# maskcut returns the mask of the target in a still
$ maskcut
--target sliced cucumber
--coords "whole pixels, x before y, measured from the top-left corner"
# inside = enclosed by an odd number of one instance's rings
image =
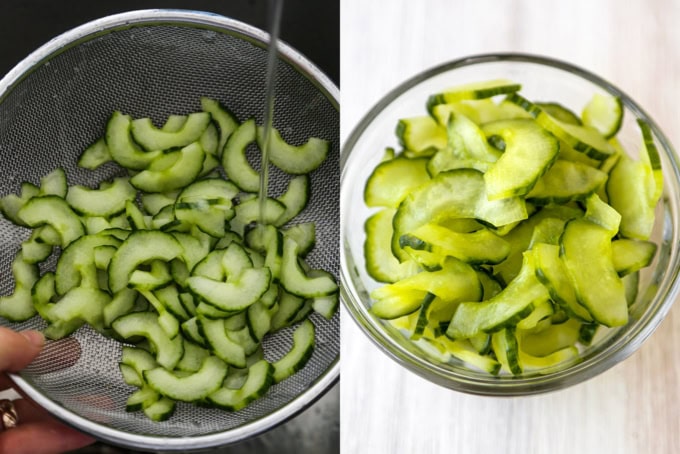
[[[293,346],[284,356],[277,361],[273,363],[273,379],[274,383],[278,383],[284,380],[303,368],[312,355],[315,345],[315,331],[314,324],[309,320],[304,320],[295,330],[293,334]]]
[[[181,127],[174,131],[170,131],[156,128],[150,118],[141,118],[133,120],[131,124],[131,132],[134,140],[146,149],[150,151],[184,147],[198,140],[209,125],[211,118],[210,114],[206,112],[196,112],[187,116]]]
[[[326,275],[315,277],[311,277],[307,276],[298,263],[299,247],[297,243],[291,238],[284,238],[282,259],[280,275],[280,285],[287,291],[293,294],[306,298],[311,298],[333,294],[338,291],[338,287],[334,279],[330,276]]]
[[[181,188],[193,182],[198,176],[202,169],[205,154],[199,142],[194,142],[181,149],[169,152],[152,161],[147,169],[141,171],[130,179],[130,183],[136,188],[143,191],[152,192],[166,192]]]
[[[367,271],[372,278],[380,282],[388,283],[395,282],[412,275],[421,270],[418,264],[411,260],[401,262],[392,254],[391,245],[391,240],[393,232],[392,221],[396,210],[387,208],[376,213],[366,220],[365,224],[366,240],[364,244],[364,253]]]
[[[531,190],[538,180],[552,165],[557,156],[559,149],[559,143],[554,136],[543,129],[532,120],[517,119],[495,122],[484,125],[483,131],[489,137],[499,137],[505,142],[505,151],[484,175],[487,196],[491,201],[521,195],[526,195]]]
[[[392,252],[402,261],[407,260],[408,256],[398,243],[401,236],[410,232],[426,223],[453,218],[475,218],[498,227],[520,221],[527,218],[526,206],[524,200],[515,197],[497,200],[488,200],[483,174],[477,171],[469,169],[460,169],[441,173],[427,183],[421,186],[406,197],[398,209],[393,221],[394,230],[392,242]]]
[[[159,260],[170,261],[183,253],[182,247],[172,235],[163,232],[139,230],[129,235],[127,239],[121,244],[116,254],[112,257],[108,272],[109,276],[109,287],[112,292],[118,292],[127,286],[132,272],[140,266],[153,260]]]
[[[59,235],[61,239],[60,246],[66,247],[85,233],[83,225],[79,217],[64,199],[58,196],[52,195],[33,197],[17,212],[17,216],[27,225],[31,227],[38,227],[47,224],[51,226]]]
[[[93,170],[112,160],[112,157],[104,137],[102,137],[95,141],[82,152],[78,160],[78,166],[91,170]]]
[[[193,276],[187,279],[187,285],[196,295],[206,302],[223,311],[237,311],[246,309],[250,305],[255,303],[264,293],[268,289],[271,278],[271,272],[266,268],[250,268],[243,271],[239,277],[227,282],[223,282],[200,276]]]
[[[251,402],[257,399],[266,393],[273,381],[273,366],[264,360],[260,360],[248,368],[248,377],[241,387],[237,389],[222,387],[208,396],[208,399],[211,404],[228,411],[237,411],[245,407]]]
[[[576,162],[564,160],[557,160],[536,183],[532,189],[526,195],[527,200],[535,204],[546,205],[552,203],[566,203],[583,200],[603,187],[608,177],[607,173],[587,165]]]
[[[430,96],[427,102],[428,110],[439,104],[450,103],[466,100],[475,100],[489,98],[498,95],[512,93],[520,90],[521,85],[505,79],[498,79],[481,82],[477,82],[446,89],[441,93]]]
[[[132,118],[128,115],[123,114],[119,111],[115,111],[110,118],[107,124],[105,138],[108,149],[112,159],[120,165],[126,168],[138,170],[145,169],[155,159],[162,155],[162,151],[158,150],[147,152],[134,142],[131,134]]]
[[[406,118],[399,120],[397,125],[396,134],[400,144],[405,150],[413,151],[416,155],[430,155],[435,151],[446,147],[447,143],[447,136],[446,129],[440,125],[431,116],[421,116],[419,117]]]
[[[624,108],[620,97],[596,93],[586,105],[582,112],[582,120],[584,125],[595,129],[601,133],[607,140],[616,135],[622,125]]]
[[[199,370],[187,376],[177,376],[170,371],[161,367],[145,371],[144,377],[149,386],[154,389],[160,394],[174,400],[189,402],[200,400],[205,398],[218,389],[219,389],[227,373],[227,366],[222,360],[215,356],[210,356],[205,358]]]
[[[69,188],[65,199],[76,212],[89,216],[96,216],[111,217],[124,211],[126,202],[135,198],[136,194],[136,190],[130,185],[128,178],[122,177],[113,180],[109,187],[93,190],[83,186],[74,185]]]
[[[183,354],[183,346],[182,339],[179,335],[173,338],[169,337],[164,329],[158,324],[158,316],[150,312],[134,312],[120,317],[113,322],[112,326],[116,333],[126,340],[135,336],[141,336],[147,339],[150,343],[155,354],[155,358],[158,364],[170,370],[174,368],[180,360]]]
[[[13,293],[7,296],[0,297],[0,316],[8,320],[17,322],[29,319],[36,313],[31,293],[32,288],[39,278],[39,270],[37,265],[25,262],[21,252],[12,260],[12,273],[15,281],[15,285]]]
[[[409,159],[402,156],[394,159],[382,162],[373,171],[366,184],[364,192],[364,199],[367,206],[372,207],[384,207],[397,208],[401,202],[411,191],[430,180],[430,176],[427,170],[428,159],[424,158]]]
[[[221,155],[228,140],[232,133],[237,129],[239,124],[234,114],[231,112],[217,100],[205,97],[202,97],[200,101],[203,111],[210,113],[212,120],[218,124],[220,136],[218,147],[218,154]]]
[[[482,332],[493,332],[515,324],[529,314],[537,304],[551,298],[544,286],[536,279],[534,259],[529,255],[525,254],[522,268],[519,275],[514,279],[498,294],[489,300],[481,302],[463,302],[458,307],[445,334],[453,339],[465,339],[470,338]]]
[[[294,175],[298,175],[310,173],[319,167],[326,159],[330,150],[330,143],[323,139],[312,137],[305,144],[298,146],[289,145],[281,136],[277,129],[272,128],[270,138],[269,158],[270,162],[280,169],[287,173]],[[260,149],[263,149],[264,131],[262,127],[258,127],[257,134],[257,138]]]
[[[281,216],[273,223],[277,226],[282,226],[300,214],[306,208],[310,195],[310,188],[311,184],[309,176],[305,174],[299,175],[290,180],[288,187],[285,193],[276,199],[285,206],[285,210]]]
[[[613,148],[607,141],[598,131],[581,126],[562,122],[552,117],[535,104],[524,98],[517,93],[513,93],[506,98],[511,102],[516,104],[524,109],[533,116],[538,124],[557,137],[565,142],[575,150],[580,152],[594,159],[603,160],[611,156],[614,152]]]
[[[582,305],[587,308],[594,319],[605,326],[622,326],[628,321],[628,312],[624,286],[619,277],[613,264],[611,234],[605,229],[589,221],[576,219],[568,222],[561,240],[561,249],[564,263],[576,291],[577,298]]]
[[[258,192],[260,179],[259,172],[253,169],[246,158],[246,147],[256,140],[257,131],[257,127],[253,118],[244,122],[232,133],[227,142],[222,157],[222,165],[229,179],[242,190],[250,192]]]

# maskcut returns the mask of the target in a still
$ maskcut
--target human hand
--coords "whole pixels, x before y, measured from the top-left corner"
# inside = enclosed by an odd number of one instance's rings
[[[0,453],[15,454],[55,454],[77,449],[92,443],[95,440],[53,419],[45,410],[26,398],[13,400],[14,407],[18,415],[18,426],[3,430],[0,422]],[[19,371],[25,367],[38,355],[44,344],[44,337],[40,332],[34,331],[16,332],[0,326],[0,391],[12,388],[13,384],[6,373]]]

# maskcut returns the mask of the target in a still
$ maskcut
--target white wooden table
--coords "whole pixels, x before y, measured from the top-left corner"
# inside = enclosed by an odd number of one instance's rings
[[[492,398],[467,395],[436,386],[403,369],[374,346],[344,311],[342,328],[341,443],[343,454],[424,453],[595,453],[599,454],[680,453],[680,305],[676,305],[657,331],[634,356],[588,382],[557,392],[525,398]],[[342,137],[346,138],[356,123],[388,90],[426,68],[470,54],[513,51],[541,54],[571,62],[599,74],[628,93],[650,112],[675,145],[680,145],[680,2],[669,0],[628,1],[604,0],[555,1],[427,0],[341,0],[341,45]]]

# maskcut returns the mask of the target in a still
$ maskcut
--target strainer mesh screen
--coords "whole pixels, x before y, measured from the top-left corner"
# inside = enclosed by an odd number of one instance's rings
[[[0,195],[18,192],[22,181],[38,183],[40,178],[58,166],[65,168],[70,183],[93,186],[122,172],[117,166],[108,164],[93,172],[76,167],[77,157],[85,147],[103,135],[105,123],[113,110],[120,110],[135,117],[150,116],[158,126],[169,114],[185,114],[200,110],[199,96],[215,97],[234,112],[241,121],[255,116],[260,125],[263,120],[267,49],[242,38],[237,32],[225,32],[178,23],[166,23],[120,28],[86,40],[52,57],[13,88],[0,103]],[[317,348],[307,366],[293,377],[272,387],[266,396],[240,412],[232,413],[179,403],[172,419],[162,423],[151,422],[141,412],[125,413],[125,400],[134,389],[123,383],[117,366],[121,345],[87,328],[80,329],[72,340],[56,342],[22,375],[46,396],[79,415],[128,433],[178,437],[188,437],[228,430],[270,414],[304,392],[334,363],[339,353],[339,318],[328,321],[314,314],[312,319],[317,329]],[[317,246],[309,258],[310,265],[338,274],[339,204],[339,113],[333,103],[307,77],[292,65],[280,60],[278,66],[274,125],[288,142],[299,145],[312,136],[330,140],[332,145],[328,160],[312,174],[312,195],[306,210],[295,221],[315,221],[317,226]],[[5,295],[12,292],[11,261],[29,232],[3,219],[0,223],[0,291]],[[291,347],[291,328],[264,340],[266,359],[275,361]],[[269,194],[279,195],[290,178],[272,168]],[[22,324],[11,324],[0,318],[0,324],[16,329],[43,328],[45,324],[36,317]]]

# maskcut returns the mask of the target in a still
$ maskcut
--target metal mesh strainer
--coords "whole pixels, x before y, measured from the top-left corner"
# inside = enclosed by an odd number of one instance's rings
[[[148,116],[159,122],[171,114],[184,114],[200,110],[199,96],[209,96],[221,100],[242,120],[254,116],[261,125],[263,118],[268,35],[242,23],[212,14],[173,10],[145,10],[116,15],[88,23],[49,42],[11,71],[0,83],[0,195],[18,192],[21,181],[39,182],[39,178],[60,165],[66,170],[70,184],[94,185],[121,172],[116,166],[104,166],[94,172],[77,168],[76,160],[83,148],[102,135],[107,117],[116,109],[137,117]],[[124,403],[132,389],[123,383],[117,367],[120,345],[84,327],[72,339],[52,343],[35,362],[15,380],[28,395],[65,422],[110,443],[148,450],[178,450],[197,449],[232,443],[267,430],[309,405],[338,378],[339,316],[329,321],[313,314],[312,319],[317,329],[317,349],[306,367],[291,378],[272,387],[266,396],[240,412],[232,413],[180,403],[170,421],[153,423],[140,413],[126,413]],[[280,44],[274,125],[290,143],[301,143],[312,135],[330,140],[332,145],[328,160],[312,174],[312,198],[298,220],[317,223],[317,246],[309,258],[310,264],[338,275],[339,211],[339,120],[337,88],[307,60],[285,44]],[[13,290],[10,262],[29,232],[4,220],[0,221],[0,293],[7,294]],[[278,359],[290,346],[291,330],[265,340],[266,359]],[[270,192],[275,195],[287,184],[285,175],[271,171]],[[0,323],[15,329],[44,328],[38,317],[21,324]]]

